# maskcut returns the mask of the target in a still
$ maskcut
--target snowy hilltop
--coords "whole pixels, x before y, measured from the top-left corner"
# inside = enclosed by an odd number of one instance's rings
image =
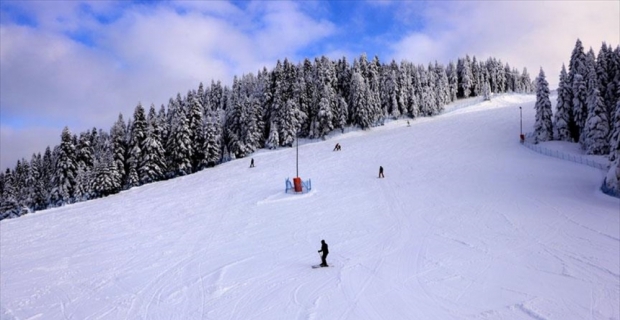
[[[620,319],[620,199],[608,196],[599,191],[606,171],[534,152],[519,142],[521,106],[524,131],[534,130],[535,95],[505,94],[484,102],[481,96],[447,105],[444,113],[434,117],[389,121],[371,130],[331,132],[324,141],[299,141],[299,177],[312,181],[312,189],[303,194],[285,193],[285,179],[296,176],[296,148],[250,152],[255,167],[250,168],[250,158],[237,159],[190,175],[136,187],[106,197],[62,206],[0,221],[0,319],[460,319]],[[328,268],[311,269],[322,260],[318,253],[323,239],[329,244]],[[385,178],[378,179],[379,167],[383,167]],[[337,142],[342,149],[333,151]]]
[[[526,69],[520,72],[492,56],[484,61],[466,56],[445,66],[436,62],[427,66],[404,61],[385,64],[376,56],[370,60],[363,54],[350,64],[345,57],[334,61],[324,56],[295,64],[286,58],[271,70],[264,68],[258,72],[235,77],[231,87],[214,81],[208,86],[199,85],[197,90],[189,90],[187,95],[169,99],[167,107],[162,104],[158,112],[153,104],[147,109],[138,103],[131,118],[126,121],[121,113],[109,131],[95,128],[75,134],[67,126],[62,131],[60,145],[46,148],[45,152],[33,154],[30,160],[22,158],[12,170],[0,173],[0,219],[17,217],[36,211],[104,197],[134,187],[187,175],[236,159],[245,157],[263,148],[274,149],[291,146],[297,138],[323,139],[334,131],[344,132],[353,128],[368,129],[384,125],[386,121],[402,118],[411,120],[440,114],[448,104],[461,99],[509,92],[532,93],[532,83]]]

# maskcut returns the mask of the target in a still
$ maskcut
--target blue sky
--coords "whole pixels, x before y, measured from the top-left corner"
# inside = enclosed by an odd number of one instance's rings
[[[369,56],[378,55],[382,62],[406,60],[425,64],[435,60],[445,64],[467,54],[483,59],[493,56],[519,69],[526,67],[533,79],[544,68],[551,86],[555,86],[562,63],[567,63],[576,39],[581,38],[587,50],[591,45],[597,53],[603,40],[615,46],[620,42],[620,4],[615,1],[434,1],[231,1],[3,1],[0,6],[0,168],[13,167],[18,160],[59,144],[62,128],[67,125],[75,134],[95,127],[108,130],[121,112],[128,120],[139,101],[145,106],[166,104],[169,98],[196,88],[200,82],[209,83],[213,79],[228,85],[233,76],[273,67],[277,60],[287,58],[294,62],[323,55],[336,59],[345,56],[351,61],[364,52]]]

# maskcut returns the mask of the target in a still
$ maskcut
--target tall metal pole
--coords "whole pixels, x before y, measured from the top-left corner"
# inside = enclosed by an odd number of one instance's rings
[[[523,134],[522,131],[522,108],[521,106],[519,107],[520,111],[520,132],[521,136]]]

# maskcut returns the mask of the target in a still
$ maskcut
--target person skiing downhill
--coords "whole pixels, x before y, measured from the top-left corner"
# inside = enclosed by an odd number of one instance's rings
[[[323,267],[327,267],[326,258],[329,252],[327,242],[326,244],[325,240],[321,240],[321,249],[317,252],[321,253],[322,251],[322,257],[321,255],[322,262],[320,266]]]
[[[384,178],[383,168],[384,167],[380,166],[379,171],[379,178]]]

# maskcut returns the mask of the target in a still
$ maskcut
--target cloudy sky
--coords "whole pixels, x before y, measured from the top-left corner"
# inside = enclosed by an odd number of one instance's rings
[[[19,1],[3,0],[0,4],[0,169],[13,168],[18,160],[59,144],[62,128],[67,125],[75,134],[94,127],[108,130],[121,112],[128,120],[139,101],[144,106],[167,104],[169,98],[217,79],[230,86],[232,76],[255,72],[263,67],[272,68],[278,59],[296,62],[322,55],[335,59],[345,56],[351,61],[362,53],[379,57],[382,62],[406,60],[424,64],[435,60],[444,64],[466,54],[482,59],[493,56],[519,69],[526,67],[533,80],[542,66],[551,85],[555,88],[562,63],[567,63],[577,38],[581,39],[587,51],[591,46],[597,54],[603,41],[616,47],[620,41],[620,2],[616,1],[427,1],[231,1]]]

